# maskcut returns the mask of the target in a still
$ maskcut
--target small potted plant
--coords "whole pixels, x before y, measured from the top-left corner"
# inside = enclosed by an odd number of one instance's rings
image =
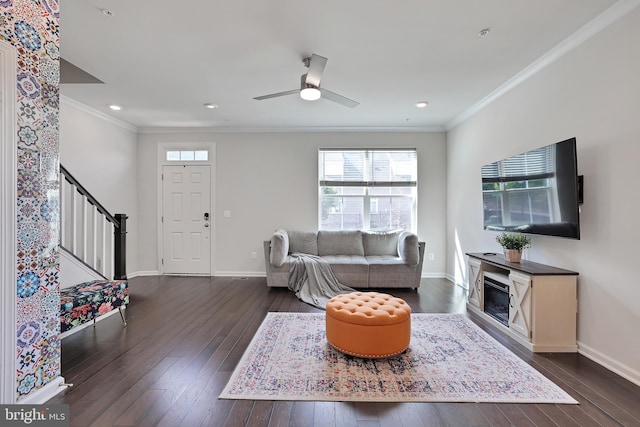
[[[496,241],[503,247],[505,259],[510,262],[520,262],[522,254],[522,250],[531,246],[531,238],[519,233],[512,234],[502,233],[496,237]]]

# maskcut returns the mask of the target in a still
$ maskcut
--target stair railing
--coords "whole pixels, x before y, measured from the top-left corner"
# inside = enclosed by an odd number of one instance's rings
[[[112,278],[117,281],[126,279],[126,214],[110,214],[78,181],[67,169],[60,165],[60,190],[61,246],[84,264],[105,278]]]

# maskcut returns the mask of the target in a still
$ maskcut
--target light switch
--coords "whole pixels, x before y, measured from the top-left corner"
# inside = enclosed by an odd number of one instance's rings
[[[231,216],[231,211],[229,210],[224,210],[223,212],[223,216],[226,218],[230,218]]]

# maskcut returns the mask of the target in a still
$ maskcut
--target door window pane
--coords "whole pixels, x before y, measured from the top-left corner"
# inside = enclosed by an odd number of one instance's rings
[[[166,150],[166,161],[208,161],[208,150]]]

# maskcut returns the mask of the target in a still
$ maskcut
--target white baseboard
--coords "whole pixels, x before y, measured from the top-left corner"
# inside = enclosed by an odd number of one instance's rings
[[[225,277],[266,277],[266,272],[262,271],[251,271],[247,272],[237,271],[216,271],[214,276]]]
[[[590,359],[598,364],[615,373],[635,384],[640,386],[640,372],[633,369],[588,346],[578,340],[578,353]]]
[[[59,376],[41,388],[33,392],[28,395],[21,398],[16,402],[19,404],[43,404],[67,388],[69,387],[65,383],[65,379],[61,376]]]
[[[446,278],[446,277],[445,273],[425,273],[423,272],[421,276],[421,278],[425,279],[426,278]]]
[[[137,277],[148,276],[156,276],[160,275],[160,273],[157,269],[156,271],[140,271],[129,273],[127,273],[127,278],[129,279]]]

